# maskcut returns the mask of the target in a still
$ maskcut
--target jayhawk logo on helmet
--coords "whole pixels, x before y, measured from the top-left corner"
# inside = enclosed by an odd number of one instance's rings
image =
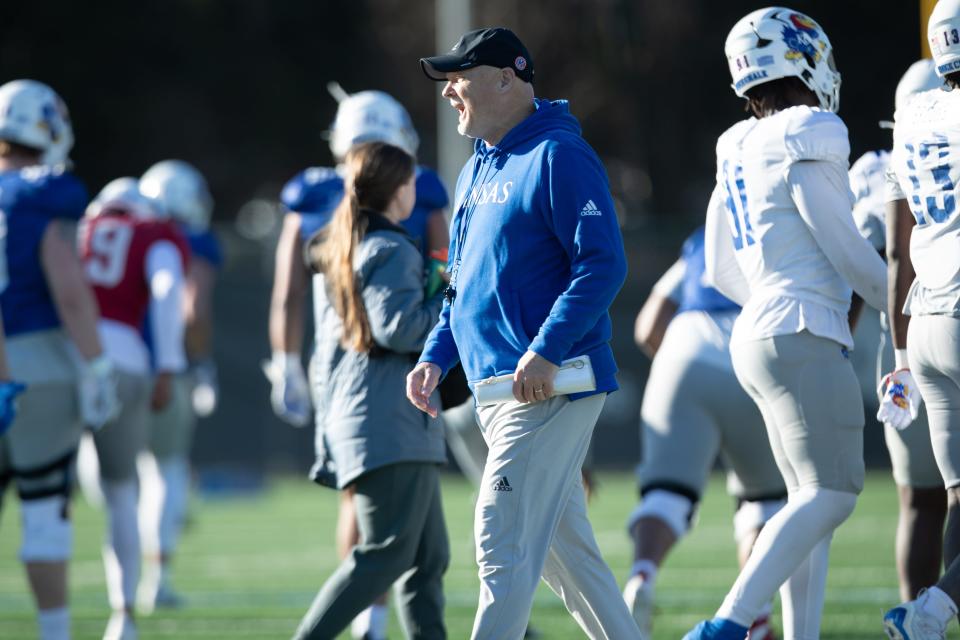
[[[789,60],[795,60],[806,56],[814,65],[821,60],[821,51],[827,47],[820,39],[820,32],[819,27],[813,20],[803,15],[794,13],[789,15],[789,24],[785,22],[782,31],[783,39],[789,50],[784,56]]]

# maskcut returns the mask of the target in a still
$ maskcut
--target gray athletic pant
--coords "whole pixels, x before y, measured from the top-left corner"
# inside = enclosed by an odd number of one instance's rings
[[[361,541],[341,563],[332,576],[325,582],[293,638],[320,640],[333,639],[362,611],[396,582],[399,615],[407,638],[434,640],[447,638],[443,619],[444,601],[442,578],[449,564],[449,544],[443,516],[437,464],[428,463],[399,463],[375,469],[355,481],[354,503]]]
[[[845,350],[837,342],[803,331],[798,333],[745,342],[730,346],[735,370],[742,386],[757,404],[763,416],[772,450],[789,492],[802,488],[817,487],[856,494],[862,490],[864,481],[863,440],[864,414],[859,383]]]
[[[929,422],[930,435],[934,453],[945,487],[950,488],[960,486],[960,318],[940,315],[914,316],[910,322],[908,333],[908,348],[911,371],[919,387],[925,403]]]
[[[570,402],[565,395],[534,404],[511,402],[478,408],[480,423],[489,451],[480,487],[474,525],[481,590],[472,636],[473,640],[518,640],[524,636],[540,576],[560,598],[589,638],[624,640],[640,638],[640,632],[626,607],[614,577],[599,551],[587,514],[580,469],[586,455],[592,433],[605,399],[605,393]]]

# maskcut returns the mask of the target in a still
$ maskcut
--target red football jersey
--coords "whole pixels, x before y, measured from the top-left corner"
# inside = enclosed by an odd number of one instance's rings
[[[148,251],[154,243],[165,240],[173,243],[180,254],[185,275],[189,256],[189,249],[186,239],[176,226],[168,221],[144,221],[122,212],[109,211],[91,219],[84,220],[81,231],[80,254],[88,281],[92,284],[102,317],[126,324],[139,331],[145,319],[150,297],[150,288],[146,267]]]

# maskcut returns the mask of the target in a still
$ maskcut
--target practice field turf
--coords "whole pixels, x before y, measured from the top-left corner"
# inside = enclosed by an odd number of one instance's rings
[[[142,639],[288,638],[320,585],[336,564],[333,539],[337,494],[296,478],[273,481],[269,490],[252,499],[199,500],[194,503],[192,525],[184,537],[176,568],[176,584],[189,601],[189,607],[140,619]],[[879,622],[882,610],[898,601],[892,545],[896,522],[896,493],[888,472],[871,473],[855,513],[834,538],[822,638],[850,640],[883,638]],[[654,631],[655,639],[676,640],[698,620],[713,613],[737,573],[730,521],[732,507],[719,477],[712,482],[700,513],[698,525],[669,558],[658,585],[659,612]],[[478,592],[472,540],[472,486],[453,474],[444,477],[444,500],[453,556],[446,580],[448,630],[451,639],[469,638]],[[76,557],[71,570],[71,592],[75,639],[101,638],[108,613],[99,549],[104,517],[80,499],[76,501]],[[24,576],[16,559],[19,537],[16,501],[9,493],[0,531],[0,639],[34,638],[34,615]],[[630,563],[630,548],[623,529],[624,519],[634,504],[633,480],[629,474],[601,475],[599,493],[589,509],[603,553],[622,585]],[[542,584],[536,598],[532,621],[545,640],[583,637],[556,597]],[[390,638],[403,638],[394,618]],[[950,638],[960,637],[954,624]]]

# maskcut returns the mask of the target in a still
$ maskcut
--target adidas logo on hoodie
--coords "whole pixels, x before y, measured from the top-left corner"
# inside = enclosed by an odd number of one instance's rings
[[[581,216],[601,216],[602,212],[596,205],[592,199],[585,204],[580,213]]]
[[[502,476],[496,480],[493,485],[493,491],[504,491],[508,492],[514,490],[509,483],[506,476]]]

